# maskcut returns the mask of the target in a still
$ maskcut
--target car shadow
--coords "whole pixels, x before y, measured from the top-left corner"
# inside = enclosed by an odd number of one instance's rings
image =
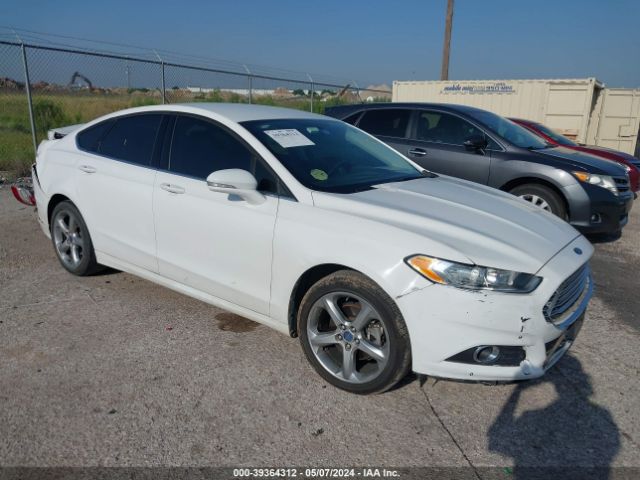
[[[91,274],[92,277],[97,277],[108,276],[120,273],[122,272],[113,268],[104,266],[103,268],[96,272]]]
[[[620,239],[622,235],[622,231],[617,231],[619,232],[604,234],[606,233],[598,234],[589,234],[584,236],[593,244],[606,243],[611,243],[616,241]]]
[[[612,461],[620,449],[620,435],[619,430],[610,412],[590,400],[593,391],[589,376],[584,372],[580,363],[575,357],[568,355],[540,380],[518,383],[502,410],[487,432],[489,450],[513,459],[514,467],[512,472],[515,479],[545,479],[549,478],[576,479],[609,479]],[[550,382],[555,387],[556,399],[547,407],[516,413],[517,407],[532,386]]]

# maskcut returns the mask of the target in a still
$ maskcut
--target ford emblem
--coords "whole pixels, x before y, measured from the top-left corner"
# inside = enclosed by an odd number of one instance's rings
[[[575,253],[579,255],[581,255],[583,252],[580,248],[576,247],[575,246],[574,251]]]

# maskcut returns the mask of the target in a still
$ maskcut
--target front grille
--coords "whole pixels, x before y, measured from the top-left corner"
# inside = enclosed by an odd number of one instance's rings
[[[616,186],[619,192],[625,192],[629,190],[629,180],[627,176],[623,176],[625,177],[613,177],[616,184]]]
[[[557,323],[561,322],[569,315],[573,313],[573,310],[579,306],[579,301],[588,288],[590,280],[590,273],[589,264],[586,263],[565,280],[554,293],[543,308],[543,313],[545,318],[548,322]]]

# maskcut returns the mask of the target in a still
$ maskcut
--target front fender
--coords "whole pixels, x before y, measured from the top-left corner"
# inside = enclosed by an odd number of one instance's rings
[[[368,236],[358,234],[354,224],[354,231],[347,232],[348,225],[343,224],[344,219],[332,212],[320,212],[313,207],[294,202],[282,201],[279,208],[274,237],[270,315],[277,322],[288,323],[289,302],[293,291],[298,281],[306,271],[318,265],[337,264],[360,272],[375,282],[392,298],[397,298],[430,285],[430,282],[417,274],[403,262],[408,253],[400,243],[394,244],[385,243],[382,237],[376,238],[374,229],[368,230]]]

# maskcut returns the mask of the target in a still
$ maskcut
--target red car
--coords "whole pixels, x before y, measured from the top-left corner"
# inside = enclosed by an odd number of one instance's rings
[[[604,148],[595,146],[584,146],[576,143],[564,136],[554,131],[542,124],[528,120],[514,118],[510,118],[510,120],[528,129],[551,144],[587,153],[609,160],[622,164],[628,168],[628,172],[631,188],[634,193],[640,191],[640,159],[619,151]]]

